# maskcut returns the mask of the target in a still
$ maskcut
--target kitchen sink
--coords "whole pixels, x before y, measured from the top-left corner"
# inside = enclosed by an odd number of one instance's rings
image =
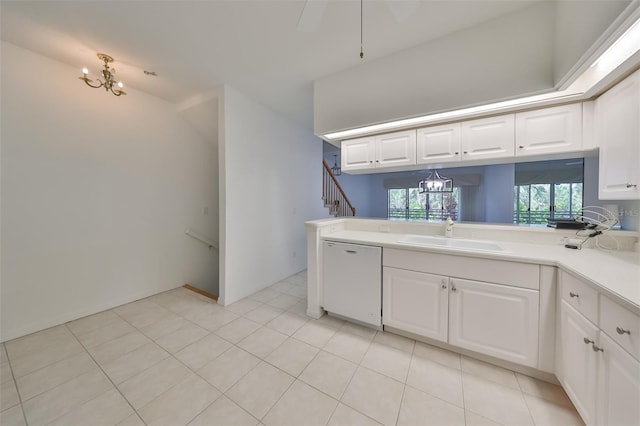
[[[451,248],[474,251],[505,251],[502,247],[496,243],[488,241],[474,240],[433,236],[411,235],[406,235],[398,240],[398,242],[406,244],[425,246],[442,247]]]

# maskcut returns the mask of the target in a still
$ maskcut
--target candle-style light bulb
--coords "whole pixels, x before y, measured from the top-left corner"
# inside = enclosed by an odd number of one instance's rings
[[[85,76],[88,75],[89,72],[87,67],[83,67],[82,72]]]
[[[117,84],[120,89],[124,88],[123,87],[123,85],[122,81],[119,81]]]

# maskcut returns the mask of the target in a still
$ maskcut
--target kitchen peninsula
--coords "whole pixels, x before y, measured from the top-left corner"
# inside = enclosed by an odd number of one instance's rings
[[[326,306],[326,271],[333,268],[324,257],[325,243],[382,248],[379,265],[372,273],[380,278],[370,287],[380,301],[381,313],[379,328],[416,339],[548,380],[560,382],[587,424],[635,424],[640,418],[637,404],[625,404],[640,398],[640,255],[637,251],[638,232],[611,231],[619,246],[619,251],[610,252],[587,246],[581,250],[566,249],[561,239],[575,237],[575,231],[563,231],[537,227],[457,223],[452,240],[463,242],[457,244],[433,243],[444,240],[444,224],[346,218],[307,221],[308,255],[308,315],[317,318],[334,309]],[[332,277],[344,272],[352,279],[359,271],[338,271]],[[349,318],[341,306],[335,314]],[[371,299],[371,294],[360,294],[362,300]],[[373,271],[359,270],[369,277]],[[358,250],[348,250],[352,257]]]

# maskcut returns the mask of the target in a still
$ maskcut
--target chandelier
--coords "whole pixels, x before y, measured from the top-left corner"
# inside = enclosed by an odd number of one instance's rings
[[[419,193],[436,193],[453,192],[453,183],[452,179],[440,176],[436,169],[435,171],[430,172],[428,176],[420,181],[419,182]]]
[[[341,174],[341,167],[337,165],[337,154],[334,154],[334,164],[331,168],[331,170],[335,177],[336,176],[340,176]]]
[[[116,96],[127,95],[122,89],[124,84],[119,80],[116,84],[115,75],[115,68],[109,68],[109,63],[115,61],[111,56],[101,53],[96,54],[100,60],[104,61],[104,68],[102,71],[102,76],[104,81],[97,79],[97,84],[92,84],[94,81],[87,77],[89,72],[85,66],[82,71],[84,75],[78,78],[82,80],[88,85],[93,88],[97,88],[104,87],[106,91],[109,91]]]

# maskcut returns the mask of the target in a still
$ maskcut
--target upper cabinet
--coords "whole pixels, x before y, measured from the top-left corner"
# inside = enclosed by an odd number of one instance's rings
[[[605,144],[592,136],[594,128],[598,126],[597,109],[591,101],[585,105],[578,103],[426,127],[342,141],[342,170],[346,172],[372,172],[383,168],[387,171],[414,170],[424,165],[439,167],[446,163],[456,163],[461,166],[469,164],[488,164],[509,161],[528,161],[556,158],[563,155],[594,149]],[[631,157],[627,148],[620,150],[616,144],[623,144],[627,140],[637,141],[639,136],[638,74],[631,89],[626,87],[616,96],[608,93],[602,96],[599,104],[602,109],[600,131],[607,135],[607,142],[612,134],[616,137],[609,145],[606,158],[615,165],[619,156],[630,162],[635,160],[634,167],[627,168],[635,174],[631,177],[624,174],[624,179],[617,177],[626,170],[612,170],[610,180],[617,195],[608,198],[618,199],[622,198],[618,193],[620,188],[627,190],[627,185],[637,183],[638,143],[633,144]],[[631,102],[635,102],[632,108],[625,105]],[[615,131],[605,130],[615,126]],[[633,190],[637,197],[640,191]],[[619,108],[624,114],[616,113]],[[584,124],[585,116],[588,122]]]
[[[405,131],[367,137],[342,141],[341,156],[341,167],[343,171],[349,171],[380,168],[387,167],[395,167],[412,165],[416,165],[416,130]]]
[[[376,167],[391,167],[409,165],[416,165],[416,130],[408,130],[410,131],[397,132],[375,136],[376,156]]]
[[[595,115],[596,119],[596,131],[597,143],[600,147],[599,164],[599,199],[604,200],[640,199],[640,78],[640,70],[636,72],[599,97],[596,101]]]
[[[375,168],[375,136],[367,137],[342,141],[341,150],[341,167],[342,171],[369,169]]]
[[[480,119],[470,121],[466,121],[461,124],[461,138],[462,160],[473,160],[489,158],[505,158],[514,156],[514,114],[508,114],[499,116]]]
[[[582,104],[565,105],[520,113],[515,114],[515,140],[516,148],[515,153],[517,157],[580,151],[582,147]]]
[[[461,161],[461,123],[450,124],[428,127],[417,130],[417,164],[426,164]]]

